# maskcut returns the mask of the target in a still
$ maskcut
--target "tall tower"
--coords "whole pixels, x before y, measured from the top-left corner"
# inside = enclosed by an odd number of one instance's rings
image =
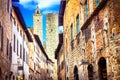
[[[58,14],[56,13],[48,13],[46,16],[46,52],[50,58],[51,59],[54,61],[55,57],[54,59],[54,52],[57,47],[58,43]]]
[[[34,30],[34,34],[37,34],[39,37],[43,45],[43,35],[42,22],[42,13],[41,15],[39,7],[37,7],[34,15],[33,16],[33,20]]]
[[[54,54],[55,52],[56,47],[57,49],[58,41],[59,41],[58,38],[58,14],[54,13],[48,13],[46,16],[46,52],[50,59],[54,62],[53,69],[53,80],[57,80],[57,60],[56,62]]]

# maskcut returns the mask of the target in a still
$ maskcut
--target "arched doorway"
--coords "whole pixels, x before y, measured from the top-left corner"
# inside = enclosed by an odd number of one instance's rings
[[[76,65],[74,68],[74,80],[79,80],[78,69]]]
[[[93,80],[93,68],[92,64],[89,64],[87,70],[88,68],[88,80]]]
[[[99,75],[99,80],[107,80],[107,73],[106,60],[104,57],[101,57],[98,63],[98,67]]]

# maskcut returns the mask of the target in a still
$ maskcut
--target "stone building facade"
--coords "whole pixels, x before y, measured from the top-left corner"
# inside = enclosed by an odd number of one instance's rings
[[[52,70],[53,72],[53,66],[52,68],[53,63],[51,59],[50,60],[44,49],[41,41],[40,40],[39,36],[33,33],[35,32],[32,31],[35,31],[31,28],[28,29],[33,40],[31,43],[29,40],[28,45],[29,49],[28,47],[29,51],[28,49],[29,52],[27,53],[29,53],[28,58],[29,72],[29,80],[33,80],[37,79],[44,80],[52,80],[53,78],[51,75]]]
[[[26,25],[23,19],[23,15],[22,17],[19,7],[15,6],[12,6],[12,13],[11,17],[12,23],[12,54],[11,52],[12,57],[11,62],[11,67],[10,69],[12,73],[10,80],[12,80],[21,79],[19,78],[28,80],[29,76],[29,72],[28,59],[28,44],[27,46],[28,41],[32,41],[32,39],[29,35],[29,33],[27,29]]]
[[[73,80],[118,80],[120,79],[119,76],[120,76],[119,72],[119,59],[120,43],[120,27],[120,13],[120,2],[119,0],[113,1],[115,0],[67,0],[66,3],[66,5],[64,13],[64,26],[63,24],[64,41],[63,46],[64,44],[64,52],[66,56],[66,65],[68,69],[67,71],[66,69],[66,79]]]
[[[0,0],[0,80],[10,79],[9,78],[9,77],[11,74],[10,70],[11,56],[11,48],[12,50],[11,45],[11,39],[12,41],[11,37],[12,39],[11,33],[12,35],[12,31],[11,18],[10,13],[11,15],[12,3],[11,5],[12,1],[13,0],[3,0],[5,1]]]

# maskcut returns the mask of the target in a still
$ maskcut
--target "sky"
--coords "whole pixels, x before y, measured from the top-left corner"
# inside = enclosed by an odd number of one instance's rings
[[[35,8],[36,10],[37,6],[40,8],[40,12],[42,13],[43,17],[43,41],[45,44],[46,40],[46,23],[45,25],[46,21],[46,13],[50,13],[54,12],[55,13],[59,13],[60,3],[61,0],[19,0],[19,2],[13,2],[13,5],[15,5],[19,7],[23,16],[24,19],[27,27],[32,27],[33,29],[33,15],[35,12]],[[59,32],[62,32],[62,28],[61,29],[60,27]]]

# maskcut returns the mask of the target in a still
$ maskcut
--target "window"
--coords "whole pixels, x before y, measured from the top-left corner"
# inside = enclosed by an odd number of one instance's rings
[[[39,22],[39,19],[36,21]]]
[[[109,26],[108,17],[106,13],[105,14],[103,22],[104,20],[103,33],[104,46],[107,47],[108,45],[108,28]]]
[[[79,14],[76,18],[76,27],[77,35],[80,31],[80,27],[79,20]]]
[[[25,61],[25,48],[23,48],[23,61]]]
[[[10,42],[10,51],[9,58],[11,62],[12,60],[12,47]]]
[[[96,46],[95,35],[95,30],[93,26],[91,29],[91,39],[92,51],[92,55],[96,54],[95,53]]]
[[[71,49],[75,48],[74,47],[74,43],[73,38],[74,40],[74,35],[73,24],[71,26]]]
[[[105,30],[103,31],[103,35],[104,45],[105,47],[108,46],[108,36],[107,32],[109,31]]]
[[[20,43],[20,58],[22,58],[22,45]]]
[[[96,0],[96,6],[98,6],[100,2],[100,0]]]
[[[7,49],[6,53],[8,57],[9,53],[9,40],[7,38],[7,44],[6,49],[7,47],[6,51]]]
[[[87,1],[85,5],[86,11],[86,20],[88,17],[88,3]]]
[[[14,33],[14,53],[15,51],[16,41],[16,37]]]
[[[7,5],[7,9],[9,13],[10,11],[10,0],[8,0]]]
[[[2,35],[2,27],[0,22],[0,50],[2,46],[2,38],[3,40]]]
[[[14,17],[13,19],[14,23],[14,26],[16,26],[16,22]]]
[[[22,37],[22,30],[20,30],[20,34]]]
[[[19,41],[17,39],[17,55],[19,55]]]
[[[71,40],[75,39],[74,38],[73,26],[73,23],[71,26]]]
[[[19,26],[17,24],[17,30],[19,33]]]
[[[0,49],[3,50],[3,44],[4,34],[4,30],[2,26],[0,24],[0,41],[1,39],[0,44]]]

